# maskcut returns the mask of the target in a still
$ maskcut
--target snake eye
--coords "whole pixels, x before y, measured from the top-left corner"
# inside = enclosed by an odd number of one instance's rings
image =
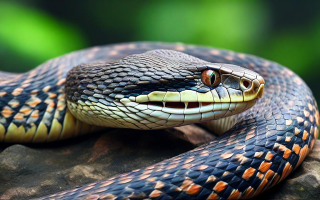
[[[206,85],[210,87],[214,87],[218,85],[220,82],[220,74],[217,72],[213,70],[209,69],[205,70],[204,70],[201,75],[202,82]]]

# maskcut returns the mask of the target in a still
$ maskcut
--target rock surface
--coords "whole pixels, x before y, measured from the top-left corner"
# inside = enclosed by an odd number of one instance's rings
[[[111,129],[99,134],[95,134],[90,136],[50,144],[32,145],[0,145],[0,200],[5,199],[28,199],[42,196],[71,188],[80,185],[108,178],[115,175],[150,165],[192,149],[201,144],[213,139],[214,137],[205,130],[195,125],[191,125],[172,129],[153,131],[143,131],[120,129]],[[256,199],[317,199],[320,195],[320,141],[317,141],[315,148],[305,161],[287,180],[270,190],[255,198]]]

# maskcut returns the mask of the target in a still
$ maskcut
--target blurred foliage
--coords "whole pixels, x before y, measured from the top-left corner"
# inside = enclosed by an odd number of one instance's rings
[[[57,19],[39,10],[26,7],[15,4],[0,2],[0,33],[1,49],[8,49],[13,52],[15,57],[23,57],[28,60],[38,63],[76,49],[83,48],[86,46],[84,37],[82,37],[80,32],[68,24],[59,22]],[[9,65],[2,65],[2,70],[13,70]]]
[[[14,0],[10,1],[0,1],[0,50],[1,70],[21,72],[33,68],[46,60],[71,51],[95,45],[100,45],[119,42],[148,40],[153,41],[178,42],[189,43],[210,46],[253,54],[268,59],[278,62],[290,68],[301,76],[311,88],[319,102],[320,98],[319,81],[320,70],[319,66],[320,62],[320,1],[293,1],[287,0],[279,1],[257,0],[227,1],[200,0],[196,1],[189,0],[135,1],[130,0],[108,1],[53,1],[31,0]]]
[[[139,37],[149,40],[157,40],[174,42],[179,41],[236,50],[241,51],[250,51],[259,41],[259,35],[263,34],[264,24],[267,24],[266,14],[263,8],[263,4],[256,1],[236,1],[231,3],[227,1],[203,1],[200,3],[193,1],[154,1],[153,4],[149,4],[141,10],[141,13],[138,19],[140,22],[137,32]],[[245,13],[251,13],[250,15]]]

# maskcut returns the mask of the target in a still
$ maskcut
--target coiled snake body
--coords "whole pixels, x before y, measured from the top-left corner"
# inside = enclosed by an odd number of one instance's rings
[[[213,120],[213,126],[218,127],[226,124],[225,117],[233,119],[235,123],[230,125],[230,129],[216,140],[183,154],[148,167],[117,176],[107,180],[86,185],[42,198],[45,199],[229,199],[250,198],[277,184],[299,166],[313,146],[318,136],[319,115],[316,102],[310,90],[302,80],[290,70],[272,62],[254,56],[210,48],[180,44],[150,43],[140,42],[96,47],[72,53],[49,61],[29,72],[21,74],[0,73],[0,140],[4,142],[48,142],[64,139],[91,132],[102,126],[141,129],[159,129]]]

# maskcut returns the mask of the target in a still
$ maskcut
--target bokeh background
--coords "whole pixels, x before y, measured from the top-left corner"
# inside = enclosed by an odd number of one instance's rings
[[[289,0],[276,1],[260,0],[223,1],[205,0],[183,0],[135,1],[131,0],[89,1],[84,0],[72,1],[16,0],[5,1],[0,0],[0,71],[24,72],[35,67],[48,59],[76,50],[91,46],[130,41],[157,41],[189,43],[210,46],[252,54],[275,61],[290,68],[304,79],[310,87],[320,103],[320,1],[314,0],[307,1]]]

